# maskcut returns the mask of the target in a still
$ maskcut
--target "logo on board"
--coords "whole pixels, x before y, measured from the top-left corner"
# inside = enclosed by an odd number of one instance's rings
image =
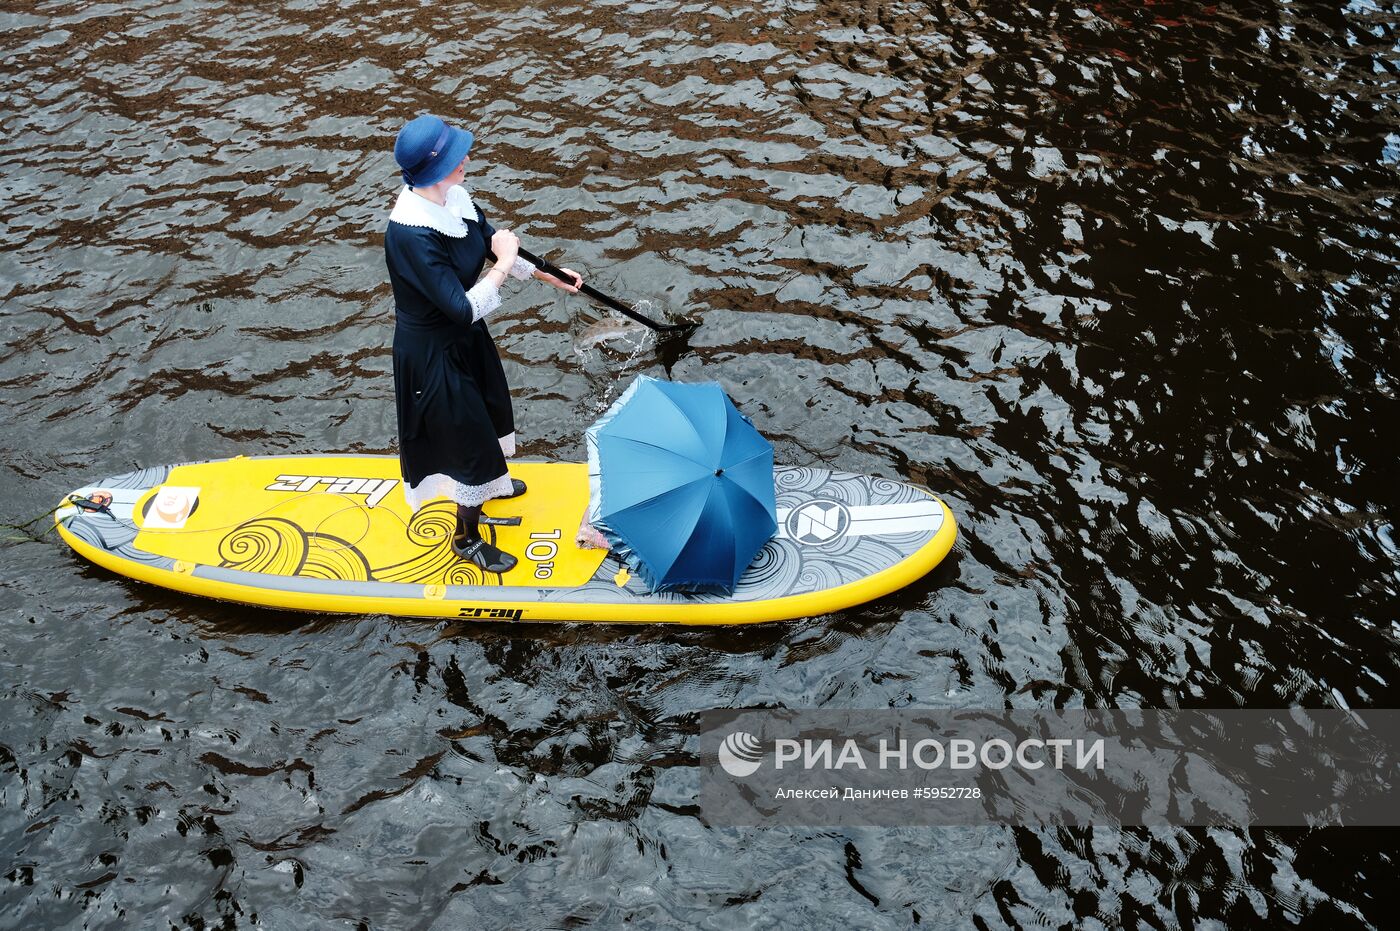
[[[199,504],[200,487],[161,485],[155,495],[146,500],[142,509],[143,524],[141,529],[182,529]]]
[[[398,480],[354,477],[324,476],[278,475],[277,480],[264,487],[269,491],[298,492],[310,492],[325,484],[324,493],[351,496],[365,496],[365,507],[373,508],[398,484]]]
[[[830,500],[815,500],[793,509],[787,517],[786,526],[787,535],[796,542],[811,545],[829,544],[842,538],[851,526],[850,510],[842,503]]]

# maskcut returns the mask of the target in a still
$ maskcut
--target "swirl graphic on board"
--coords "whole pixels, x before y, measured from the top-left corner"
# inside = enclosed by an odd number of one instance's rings
[[[761,598],[784,594],[791,590],[799,575],[801,564],[801,557],[799,549],[786,541],[770,540],[761,550],[742,578],[739,587],[742,591],[742,597]]]
[[[309,544],[305,533],[300,526],[282,518],[261,518],[239,525],[219,542],[221,567],[261,573],[288,576],[299,575],[306,560]]]
[[[487,574],[456,556],[449,543],[456,526],[456,509],[451,503],[441,502],[420,510],[404,528],[405,540],[418,552],[408,558],[385,566],[372,567],[364,553],[350,541],[323,533],[309,533],[295,522],[282,518],[259,518],[240,525],[219,541],[221,567],[273,575],[305,577],[333,581],[378,581],[416,584],[479,585],[501,584],[500,575]]]
[[[422,508],[413,515],[405,531],[409,540],[418,546],[437,546],[447,543],[455,532],[456,524],[456,506],[448,502],[434,502]]]
[[[404,530],[407,541],[422,551],[405,560],[374,569],[374,578],[379,581],[413,583],[457,585],[502,585],[501,575],[489,574],[457,557],[449,544],[456,529],[456,505],[448,501],[436,501],[417,511]],[[487,525],[488,541],[495,543],[494,529]]]
[[[368,563],[363,554],[348,541],[326,534],[309,535],[297,524],[281,518],[262,518],[242,524],[221,540],[219,547],[221,567],[265,574],[305,577],[336,581],[370,581],[373,577]]]
[[[311,545],[300,573],[301,576],[337,581],[370,581],[374,578],[369,565],[363,554],[347,541],[321,534],[310,538]]]
[[[825,481],[832,473],[802,467],[780,468],[775,469],[774,476],[775,491],[778,496],[794,492],[801,493],[813,491]],[[804,500],[810,495],[800,494],[800,498]]]

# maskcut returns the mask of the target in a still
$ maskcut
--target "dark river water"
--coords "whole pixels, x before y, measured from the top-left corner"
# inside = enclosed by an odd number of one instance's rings
[[[716,708],[1386,707],[1397,703],[1397,198],[1400,188],[1400,13],[1389,3],[1100,2],[498,3],[5,2],[0,11],[0,255],[4,566],[0,595],[0,926],[12,928],[1141,927],[1393,927],[1397,834],[1383,829],[722,828],[696,815],[695,713]],[[947,499],[963,532],[952,556],[926,580],[856,611],[728,631],[562,625],[530,627],[284,614],[202,601],[127,581],[82,562],[36,517],[86,480],[143,466],[244,454],[394,451],[390,301],[381,236],[397,187],[392,135],[415,113],[438,112],[478,131],[469,180],[489,217],[615,296],[704,324],[680,346],[602,338],[598,308],[535,283],[513,284],[494,328],[513,387],[524,457],[582,459],[582,430],[637,372],[721,381],[788,462],[924,482]]]

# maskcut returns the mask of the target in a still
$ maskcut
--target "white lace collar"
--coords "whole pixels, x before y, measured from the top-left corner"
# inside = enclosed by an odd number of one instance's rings
[[[447,191],[445,206],[439,206],[406,186],[400,192],[390,216],[390,221],[409,226],[426,227],[453,238],[461,238],[467,235],[464,219],[479,221],[479,214],[468,191],[460,185],[455,185]]]

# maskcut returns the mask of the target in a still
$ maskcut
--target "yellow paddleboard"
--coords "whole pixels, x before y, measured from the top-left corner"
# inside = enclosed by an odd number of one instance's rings
[[[483,528],[496,545],[520,559],[508,574],[485,573],[455,556],[450,546],[456,506],[446,500],[409,512],[395,456],[250,457],[145,469],[78,488],[54,513],[60,535],[78,554],[116,573],[190,594],[255,605],[306,611],[519,621],[663,622],[687,624],[740,624],[811,616],[848,608],[901,588],[925,574],[945,557],[957,536],[954,518],[946,506],[924,488],[865,476],[803,468],[775,468],[778,528],[730,595],[653,594],[607,551],[579,548],[573,541],[589,501],[586,465],[579,463],[511,462],[511,473],[530,487],[521,498],[488,502],[483,511],[494,522]]]

